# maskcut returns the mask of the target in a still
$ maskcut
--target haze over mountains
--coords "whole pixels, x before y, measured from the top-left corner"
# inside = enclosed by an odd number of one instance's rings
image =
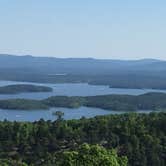
[[[84,72],[89,69],[92,70],[89,72],[93,73],[93,71],[96,75],[96,71],[100,70],[102,73],[103,71],[112,72],[111,69],[115,69],[124,71],[124,69],[129,70],[146,70],[161,71],[166,70],[166,61],[157,60],[153,59],[130,60],[114,60],[106,59],[100,60],[102,59],[84,58],[66,58],[42,57],[35,57],[28,55],[24,56],[20,56],[8,55],[0,54],[0,67],[3,68],[25,68],[29,69],[32,68],[40,70],[49,71],[54,73],[59,72],[65,72],[73,74],[77,72],[80,73]],[[75,69],[80,69],[78,70],[73,70]],[[82,71],[80,70],[83,69]],[[54,71],[51,70],[56,70]]]
[[[0,79],[3,80],[29,81],[40,82],[85,82],[93,84],[98,84],[109,85],[113,87],[136,88],[149,88],[166,89],[166,78],[165,74],[166,70],[166,61],[152,59],[130,60],[108,60],[106,59],[102,60],[90,58],[68,58],[64,59],[49,57],[20,56],[8,55],[0,54]]]

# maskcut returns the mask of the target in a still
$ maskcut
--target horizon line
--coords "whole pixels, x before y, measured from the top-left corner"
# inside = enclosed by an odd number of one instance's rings
[[[4,53],[0,53],[0,56],[9,56],[24,57],[28,57],[28,56],[33,58],[37,57],[35,58],[48,58],[63,59],[85,59],[100,60],[110,60],[117,61],[115,60],[120,61],[134,61],[149,60],[164,61],[166,61],[166,59],[160,59],[151,57],[153,58],[139,58],[141,59],[137,58],[132,58],[134,59],[127,58],[123,59],[117,58],[111,58],[113,59],[109,58],[97,58],[88,56],[86,57],[71,57],[73,56],[69,57],[64,57],[66,56],[61,57],[53,56],[48,56],[50,55],[46,56],[45,55],[43,56],[39,55],[23,54],[14,54]]]

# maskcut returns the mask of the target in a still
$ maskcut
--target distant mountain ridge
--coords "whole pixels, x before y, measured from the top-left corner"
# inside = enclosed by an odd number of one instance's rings
[[[48,56],[40,56],[26,55],[22,55],[6,54],[0,54],[0,58],[3,58],[1,57],[6,58],[30,58],[37,59],[35,58],[40,59],[61,59],[63,60],[68,59],[73,60],[71,59],[82,60],[92,60],[107,61],[121,61],[126,62],[124,61],[128,62],[141,61],[146,61],[144,62],[148,61],[149,63],[149,61],[153,62],[160,61],[165,61],[166,63],[166,60],[162,60],[151,58],[147,58],[134,60],[130,59],[132,60],[128,59],[129,60],[114,59],[108,59],[102,58],[104,59],[91,58],[93,57],[79,58],[72,57],[66,58],[60,58]]]
[[[92,84],[110,85],[112,87],[142,88],[157,88],[161,89],[166,88],[166,61],[153,59],[127,60],[118,60],[104,59],[82,58],[65,58],[43,57],[35,57],[28,55],[23,56],[19,56],[4,54],[0,54],[0,79],[3,80],[29,81],[40,82],[57,82],[86,82]]]
[[[155,59],[150,59],[130,60],[120,60],[104,59],[84,58],[65,58],[45,57],[36,57],[29,55],[20,56],[5,54],[0,54],[0,67],[19,67],[41,67],[45,65],[49,66],[48,67],[53,65],[56,68],[58,68],[60,64],[61,65],[73,66],[74,64],[77,68],[77,65],[89,65],[90,63],[91,68],[99,67],[103,67],[107,66],[108,69],[115,68],[119,67],[116,65],[121,65],[121,67],[137,66],[138,64],[138,68],[140,64],[142,66],[145,65],[150,65],[154,64],[158,66],[166,64],[166,61],[159,60]],[[145,66],[148,67],[152,67],[150,66]],[[63,66],[60,67],[63,68]]]

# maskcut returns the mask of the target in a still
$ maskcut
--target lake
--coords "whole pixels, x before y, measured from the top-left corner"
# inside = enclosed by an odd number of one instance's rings
[[[44,99],[51,96],[59,96],[57,95],[66,96],[93,96],[97,95],[116,94],[121,94],[138,95],[143,94],[149,92],[162,92],[166,93],[166,90],[162,90],[146,89],[132,89],[114,88],[109,88],[109,86],[95,85],[91,85],[84,83],[72,83],[54,84],[50,84],[48,83],[44,84],[36,83],[24,82],[6,81],[0,81],[0,86],[10,85],[17,84],[30,84],[47,86],[53,88],[53,92],[41,92],[29,93],[11,94],[13,95],[6,94],[4,95],[0,94],[0,99],[9,99],[16,98],[35,99]]]
[[[8,95],[0,95],[0,99],[24,98],[29,99],[44,99],[50,96],[64,95],[67,96],[93,96],[97,95],[116,94],[123,94],[136,95],[143,94],[149,92],[162,92],[166,93],[166,90],[138,89],[131,89],[109,88],[109,86],[90,85],[85,83],[71,84],[73,83],[57,84],[45,84],[35,83],[25,82],[5,81],[0,81],[0,86],[10,85],[15,84],[31,84],[48,86],[53,88],[53,92],[46,92],[28,93],[24,93]],[[79,119],[83,116],[88,118],[93,117],[98,115],[117,114],[126,113],[122,111],[121,112],[115,111],[109,111],[97,108],[93,108],[81,107],[76,109],[62,108],[52,108],[48,110],[32,110],[28,111],[22,110],[6,110],[0,109],[0,120],[2,120],[6,119],[12,121],[34,121],[38,120],[42,118],[46,120],[54,120],[57,118],[51,114],[54,112],[59,111],[65,112],[64,113],[64,119]],[[137,111],[142,113],[144,112],[148,113],[151,111]]]
[[[53,115],[53,112],[60,111],[64,112],[64,116],[63,118],[67,120],[74,119],[79,119],[82,117],[90,118],[99,115],[105,115],[114,114],[118,114],[127,113],[123,111],[117,112],[119,111],[109,111],[97,108],[96,108],[81,107],[76,109],[62,108],[52,108],[48,110],[27,110],[29,111],[21,110],[6,110],[0,109],[0,119],[2,122],[5,118],[6,119],[10,121],[29,121],[31,122],[36,121],[41,119],[41,118],[45,120],[55,120],[56,118],[57,117]],[[141,110],[143,111],[136,111],[139,113],[148,113],[152,111],[148,110],[150,111],[145,111]]]

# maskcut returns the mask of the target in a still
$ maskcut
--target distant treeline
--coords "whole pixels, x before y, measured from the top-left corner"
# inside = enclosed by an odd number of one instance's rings
[[[5,71],[3,68],[0,72],[0,80],[24,81],[28,82],[43,83],[86,83],[94,85],[107,85],[111,87],[112,88],[128,88],[149,89],[166,89],[166,77],[165,72],[161,74],[162,73],[151,74],[154,72],[140,73],[130,73],[121,71],[120,73],[106,74],[92,74],[94,75],[86,74],[79,74],[81,75],[75,74],[58,75],[54,74],[40,73],[36,72],[28,73],[12,71]]]
[[[41,109],[47,109],[51,107],[58,107],[77,108],[83,106],[90,107],[94,107],[109,110],[126,111],[147,110],[161,110],[166,109],[166,94],[164,93],[149,93],[145,94],[136,96],[130,95],[108,95],[94,96],[82,97],[76,96],[72,97],[64,96],[55,96],[42,100],[17,99],[14,99],[0,100],[0,108],[3,109],[22,109],[26,110]]]
[[[85,82],[90,84],[103,85],[109,85],[110,87],[127,88],[143,88],[166,89],[166,61],[163,61],[151,59],[135,60],[131,61],[113,60],[101,60],[89,58],[71,58],[65,59],[44,57],[20,56],[0,55],[0,80],[26,81],[33,82],[58,83]]]
[[[0,87],[0,94],[14,94],[26,92],[51,92],[52,90],[52,88],[45,86],[34,85],[28,84],[17,84],[13,85],[9,85]]]
[[[103,116],[99,116],[89,119],[83,118],[79,120],[70,120],[66,121],[62,119],[58,119],[54,122],[41,120],[33,123],[27,122],[12,122],[6,121],[0,122],[0,165],[15,166],[25,166],[26,164],[30,166],[50,166],[54,165],[61,166],[77,166],[75,165],[84,166],[93,166],[91,165],[100,166],[145,166],[166,166],[166,153],[165,149],[166,139],[166,113],[161,113],[139,114],[131,113],[133,114],[127,114]]]

